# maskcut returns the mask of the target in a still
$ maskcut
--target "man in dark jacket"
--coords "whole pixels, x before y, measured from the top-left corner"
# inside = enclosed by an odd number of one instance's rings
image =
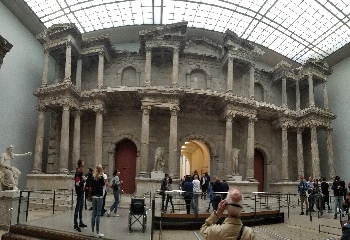
[[[74,229],[78,231],[79,232],[81,232],[81,227],[87,227],[87,225],[83,223],[82,218],[82,212],[84,204],[84,184],[86,180],[86,178],[83,174],[82,168],[84,167],[84,160],[79,159],[77,162],[78,168],[76,169],[75,178],[74,177],[75,183],[76,201],[76,205],[74,215]],[[79,216],[80,222],[78,226],[78,214]]]
[[[161,194],[162,198],[161,211],[164,211],[165,210],[164,206],[165,198],[166,195],[165,192],[167,189],[167,179],[169,175],[167,174],[165,174],[165,176],[162,181],[161,184]]]
[[[336,176],[332,186],[332,190],[334,191],[334,201],[335,205],[334,210],[335,212],[334,219],[337,219],[337,206],[339,209],[340,213],[344,218],[344,213],[343,206],[342,208],[344,198],[345,190],[345,182],[341,180],[342,179],[338,176]]]

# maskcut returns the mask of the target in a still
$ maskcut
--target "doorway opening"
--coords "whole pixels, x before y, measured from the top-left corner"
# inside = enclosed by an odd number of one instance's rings
[[[200,178],[202,174],[207,172],[210,176],[210,153],[208,148],[204,142],[196,140],[189,140],[181,147],[180,166],[180,177],[182,178],[187,175],[193,175],[194,171],[197,170]]]
[[[259,192],[263,192],[264,190],[264,157],[261,151],[257,149],[255,149],[254,152],[254,179],[255,179],[259,182],[258,189]]]
[[[129,139],[125,139],[116,144],[115,151],[115,170],[120,170],[120,174],[119,178],[123,181],[121,188],[125,193],[129,194],[133,194],[136,189],[136,181],[135,183],[136,172],[137,146]]]

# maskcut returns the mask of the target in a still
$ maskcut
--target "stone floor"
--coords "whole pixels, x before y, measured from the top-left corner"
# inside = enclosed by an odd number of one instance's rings
[[[279,224],[263,225],[254,227],[254,230],[260,240],[281,239],[285,240],[290,239],[304,239],[311,240],[330,239],[328,240],[340,239],[341,235],[340,223],[340,219],[333,219],[334,212],[325,212],[322,218],[317,217],[318,212],[313,212],[311,220],[307,215],[299,216],[300,208],[297,204],[297,198],[290,200],[290,207],[288,207],[287,201],[281,201],[281,211],[285,213],[285,222]],[[140,225],[137,221],[132,227],[131,234],[128,229],[128,212],[130,200],[130,196],[123,195],[119,211],[120,217],[109,217],[105,216],[101,217],[100,231],[105,234],[106,239],[128,239],[132,240],[151,239],[151,211],[148,210],[147,228],[144,234]],[[73,225],[73,217],[74,211],[68,211],[52,215],[51,211],[35,209],[30,211],[29,215],[29,219],[25,224],[50,228],[54,228],[60,230],[74,232]],[[171,240],[184,239],[202,239],[198,231],[182,230],[171,230],[155,231],[153,235],[153,239]],[[262,200],[257,205],[257,210],[266,208],[273,209],[278,208],[278,201],[275,199],[269,199],[269,206]],[[82,235],[90,235],[91,231],[90,223],[91,211],[83,211],[83,218],[88,227],[81,232]],[[251,211],[255,205],[249,197],[245,197],[244,211]],[[205,212],[208,205],[208,200],[200,199],[200,207],[199,212]],[[156,199],[156,214],[159,214],[160,198]],[[173,199],[176,204],[182,204],[182,197]],[[109,194],[106,205],[110,207],[112,194]],[[184,207],[180,205],[175,212],[185,212]],[[145,200],[148,208],[151,201],[149,198]],[[323,230],[320,233],[319,229]]]

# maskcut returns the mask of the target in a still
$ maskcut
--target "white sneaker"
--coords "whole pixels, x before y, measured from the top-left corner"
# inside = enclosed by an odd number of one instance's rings
[[[111,214],[110,210],[108,210],[107,215],[109,218],[110,216],[110,212]]]
[[[118,217],[121,216],[115,213],[114,216],[114,217]]]
[[[90,235],[91,237],[95,237],[95,233],[93,231]]]
[[[105,237],[104,236],[104,234],[102,233],[98,233],[97,232],[96,237],[101,238]]]

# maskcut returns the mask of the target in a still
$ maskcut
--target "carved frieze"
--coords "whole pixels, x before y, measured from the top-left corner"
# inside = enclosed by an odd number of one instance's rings
[[[0,35],[0,68],[3,62],[3,60],[7,52],[8,53],[10,51],[13,46],[11,43],[10,43],[4,38]]]

